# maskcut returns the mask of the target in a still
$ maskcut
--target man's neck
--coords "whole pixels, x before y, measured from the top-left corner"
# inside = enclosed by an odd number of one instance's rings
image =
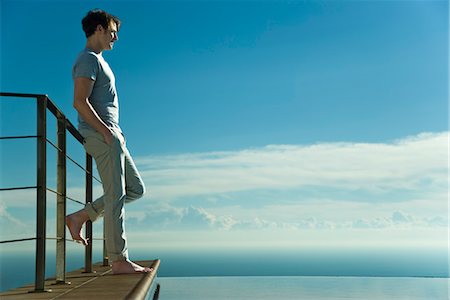
[[[86,48],[88,48],[92,50],[96,53],[100,55],[101,55],[103,50],[101,46],[97,41],[90,39],[88,39],[86,43]]]

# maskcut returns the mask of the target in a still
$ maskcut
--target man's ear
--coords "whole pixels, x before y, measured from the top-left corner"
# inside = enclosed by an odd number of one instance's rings
[[[97,31],[101,32],[105,30],[104,29],[103,26],[99,24],[98,26],[97,24],[96,31]]]

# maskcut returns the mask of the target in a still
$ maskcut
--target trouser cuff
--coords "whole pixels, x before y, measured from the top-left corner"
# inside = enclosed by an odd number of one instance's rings
[[[85,209],[89,217],[89,220],[93,222],[97,220],[100,216],[100,214],[96,211],[91,203],[87,203],[85,206]]]

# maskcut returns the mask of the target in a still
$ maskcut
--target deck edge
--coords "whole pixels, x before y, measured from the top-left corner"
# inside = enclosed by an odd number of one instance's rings
[[[154,269],[150,272],[143,275],[141,279],[134,287],[126,296],[125,299],[145,299],[146,296],[155,278],[160,264],[160,260],[158,259],[154,261],[150,267]]]

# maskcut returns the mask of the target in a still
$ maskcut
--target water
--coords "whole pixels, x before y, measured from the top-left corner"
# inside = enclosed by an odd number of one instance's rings
[[[356,248],[334,249],[304,249],[236,249],[232,250],[208,249],[167,249],[139,251],[131,251],[131,258],[138,260],[161,259],[157,282],[161,284],[161,300],[220,299],[391,299],[449,299],[448,249],[409,248],[369,249]],[[21,248],[14,251],[0,251],[1,282],[0,287],[2,291],[32,283],[34,279],[34,243],[24,242]],[[67,271],[83,267],[84,248],[76,244],[68,244],[67,255]],[[46,277],[54,276],[55,268],[53,245],[49,243],[46,265]],[[94,262],[101,261],[101,246],[94,250]]]
[[[356,248],[314,248],[292,249],[185,249],[138,252],[131,253],[133,258],[140,260],[159,258],[161,262],[159,276],[164,277],[233,276],[341,276],[364,277],[449,277],[448,253],[446,248],[438,249],[416,248],[398,248],[380,249],[372,248],[368,249]]]
[[[448,284],[450,279],[442,278],[404,278],[382,277],[287,277],[279,276],[275,277],[267,276],[265,277],[210,277],[158,278],[157,282],[161,285],[160,300],[188,300],[192,299],[201,300],[211,299],[218,300],[232,299],[236,300],[253,299],[264,300],[275,299],[279,300],[300,299],[316,300],[327,299],[375,299],[442,300],[449,300]]]

